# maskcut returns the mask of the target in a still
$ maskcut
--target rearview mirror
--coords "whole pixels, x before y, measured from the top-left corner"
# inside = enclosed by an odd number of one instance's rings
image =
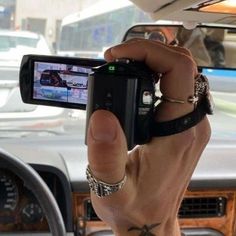
[[[139,38],[155,40],[160,41],[164,43],[172,45],[176,45],[188,48],[191,52],[196,62],[199,67],[210,68],[221,68],[236,69],[236,28],[229,28],[201,25],[193,29],[189,30],[185,28],[181,25],[164,25],[150,24],[148,25],[136,25],[129,29],[126,33],[123,40],[124,41],[134,38]]]

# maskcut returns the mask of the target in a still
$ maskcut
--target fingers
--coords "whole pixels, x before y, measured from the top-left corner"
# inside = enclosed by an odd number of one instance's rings
[[[187,56],[192,60],[192,54],[190,50],[186,48],[182,47],[169,45],[157,40],[148,40],[151,43],[157,45],[155,46],[160,46],[160,45],[164,47],[168,48],[172,50],[183,54]],[[130,39],[122,43],[134,43],[140,41],[138,42],[144,41],[148,41],[146,40],[141,38],[134,38]],[[105,56],[111,53],[111,49],[110,51],[108,48],[107,53],[105,53]],[[196,68],[196,72],[194,73],[198,73],[197,68],[196,62],[195,64]],[[111,56],[111,60],[114,60],[113,56],[112,58]]]
[[[130,58],[135,60],[142,61],[156,73],[162,73],[162,77],[160,81],[160,90],[163,96],[186,102],[182,105],[180,110],[179,105],[173,104],[165,104],[165,109],[160,109],[160,113],[158,115],[160,121],[170,120],[185,115],[193,110],[193,105],[187,102],[189,96],[194,96],[194,79],[197,74],[197,67],[191,56],[191,53],[186,49],[177,47],[169,46],[157,41],[147,40],[131,40],[127,42],[108,49],[105,53],[105,57],[109,62],[117,58]],[[164,113],[161,112],[164,110]]]
[[[169,45],[164,43],[157,40],[148,40],[140,38],[134,38],[127,40],[121,43],[124,43],[122,44],[126,43],[126,44],[130,43],[134,43],[140,41],[138,42],[145,41],[149,41],[149,42],[157,45],[161,45],[165,47],[169,48],[175,51],[180,52],[188,56],[192,57],[192,55],[189,49],[182,47]],[[114,47],[111,47],[105,51],[105,57],[107,61],[111,61],[115,59],[112,55],[111,50]]]
[[[117,119],[113,114],[107,111],[103,110],[98,111],[94,112],[90,119],[87,137],[88,151],[88,159],[91,171],[96,178],[108,183],[117,183],[124,177],[125,173],[125,169],[127,158],[127,153],[126,140],[124,136],[123,132]]]
[[[190,65],[190,67],[195,64],[190,56],[191,54],[189,50],[179,47],[169,46],[157,41],[149,40],[137,39],[133,39],[111,48],[106,51],[104,55],[107,61],[111,61],[117,58],[129,58],[140,61],[144,61],[153,71],[161,73],[165,73],[171,71],[182,64],[185,59]],[[184,65],[187,66],[189,65]]]

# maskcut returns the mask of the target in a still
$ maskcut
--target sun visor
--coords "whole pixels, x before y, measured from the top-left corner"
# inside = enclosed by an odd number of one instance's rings
[[[153,13],[160,9],[161,8],[175,1],[176,0],[129,0],[132,2],[138,7],[142,10],[148,13]]]

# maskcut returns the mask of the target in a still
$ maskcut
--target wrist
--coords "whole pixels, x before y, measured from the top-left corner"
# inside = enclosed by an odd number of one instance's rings
[[[138,226],[133,226],[129,228],[128,227],[126,228],[117,227],[116,229],[113,229],[115,236],[139,236],[143,235],[146,236],[150,235],[157,236],[167,236],[165,235],[174,236],[181,236],[180,228],[179,226],[178,219],[172,220],[171,221],[170,219],[165,222],[160,224],[154,224]],[[143,233],[145,232],[146,234]]]

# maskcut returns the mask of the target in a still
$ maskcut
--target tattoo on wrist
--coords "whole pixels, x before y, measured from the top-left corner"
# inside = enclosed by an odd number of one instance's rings
[[[141,228],[137,227],[132,227],[127,230],[130,231],[140,231],[140,232],[139,236],[155,236],[155,234],[151,233],[151,230],[155,228],[160,225],[160,223],[157,223],[149,225],[145,225]]]

